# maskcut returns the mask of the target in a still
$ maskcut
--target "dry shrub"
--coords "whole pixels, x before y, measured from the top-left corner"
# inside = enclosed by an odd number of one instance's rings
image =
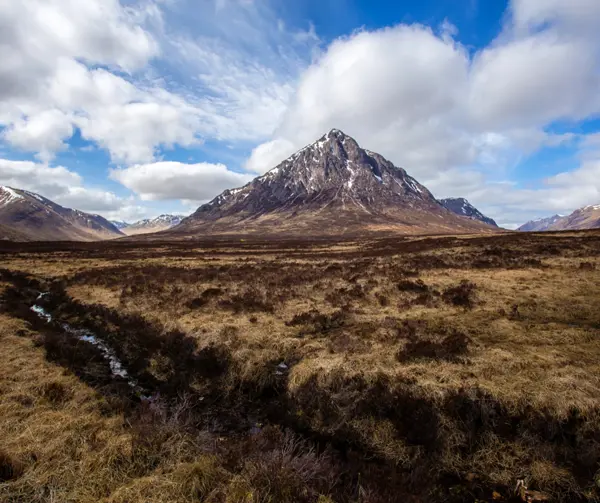
[[[286,322],[286,326],[304,326],[310,328],[310,331],[314,333],[323,333],[342,327],[346,322],[348,316],[344,310],[338,310],[330,314],[324,314],[316,310],[313,310],[295,315],[292,319]]]
[[[460,284],[456,286],[447,288],[442,294],[442,298],[449,304],[467,309],[473,308],[475,301],[475,293],[476,285],[468,280],[462,280]]]
[[[548,491],[556,494],[561,493],[565,496],[575,497],[577,487],[577,482],[571,473],[565,468],[559,466],[547,460],[541,459],[533,462],[530,468],[532,485],[545,491]]]
[[[209,288],[205,290],[200,296],[188,301],[187,307],[191,309],[197,309],[205,306],[209,303],[211,299],[218,298],[223,292],[223,290],[219,288]]]
[[[63,403],[70,398],[70,393],[63,383],[56,381],[51,381],[42,385],[41,390],[41,395],[53,404],[56,405]]]
[[[174,475],[174,479],[186,499],[193,501],[198,501],[207,502],[212,500],[222,492],[225,485],[230,477],[230,474],[221,466],[218,458],[213,455],[203,455],[196,458],[193,463],[181,466],[177,470]]]
[[[375,295],[378,302],[381,307],[385,307],[389,306],[390,302],[388,297],[385,295],[381,293],[378,293]]]
[[[397,285],[399,291],[407,292],[420,293],[425,293],[429,291],[429,286],[424,283],[421,279],[415,281],[407,280],[400,281]]]
[[[337,481],[338,475],[330,457],[325,454],[318,454],[312,446],[300,440],[290,431],[283,432],[275,428],[267,428],[254,439],[255,445],[242,461],[242,470],[232,481],[227,490],[227,501],[239,503],[251,501],[258,503],[312,503],[318,500],[323,493],[329,493]]]
[[[232,295],[229,299],[220,300],[218,304],[222,309],[230,310],[237,314],[245,312],[259,312],[274,313],[275,307],[271,301],[267,299],[267,294],[256,288],[248,288],[244,293]]]
[[[420,359],[444,360],[454,362],[459,361],[459,357],[466,355],[468,352],[471,339],[465,334],[454,329],[451,333],[440,340],[423,339],[415,337],[411,338],[402,349],[398,352],[397,357],[399,361],[404,362]]]
[[[328,339],[327,344],[327,348],[332,353],[352,354],[365,353],[370,349],[370,345],[358,334],[354,334],[344,331],[343,332],[335,334]]]

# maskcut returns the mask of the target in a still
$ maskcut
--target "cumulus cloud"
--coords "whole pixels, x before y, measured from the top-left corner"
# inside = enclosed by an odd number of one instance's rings
[[[294,144],[290,141],[282,138],[263,143],[253,149],[251,154],[245,165],[245,169],[251,172],[262,174],[274,167],[282,160],[290,156],[295,150]]]
[[[356,137],[359,142],[394,159],[400,165],[411,166],[420,165],[423,170],[434,169],[441,163],[451,162],[455,164],[471,160],[474,154],[463,136],[464,119],[459,113],[468,76],[468,56],[465,50],[447,38],[443,40],[426,27],[401,25],[396,27],[372,32],[360,32],[350,37],[335,41],[319,61],[308,69],[300,81],[297,93],[278,131],[278,137],[290,141],[298,147],[311,141],[333,127],[339,128]],[[443,75],[444,85],[439,84]]]
[[[56,62],[61,58],[79,59],[95,64],[114,65],[126,71],[131,71],[141,67],[158,52],[158,46],[152,37],[132,20],[131,10],[124,9],[118,0],[82,0],[75,2],[68,0],[24,0],[17,2],[2,2],[0,8],[0,46],[3,57],[3,64],[0,70],[0,100],[35,94],[41,81],[52,76]]]
[[[567,2],[560,0],[512,0],[511,9],[513,18],[514,28],[517,32],[523,32],[527,33],[536,30],[548,23],[552,23],[559,30],[568,32],[570,35],[583,33],[592,30],[597,34],[597,21],[600,17],[600,4],[595,0],[571,0]]]
[[[51,160],[55,152],[63,150],[67,147],[64,141],[65,138],[69,138],[73,133],[72,118],[58,110],[46,110],[29,118],[29,120],[20,119],[11,124],[3,134],[3,138],[12,145],[24,150],[37,152],[41,159],[46,161]]]
[[[177,162],[158,162],[147,164],[141,164],[122,169],[111,169],[110,177],[137,193],[145,201],[177,199],[188,200],[202,202],[212,198],[225,189],[238,187],[250,181],[254,176],[229,171],[225,165],[205,163],[189,164]]]

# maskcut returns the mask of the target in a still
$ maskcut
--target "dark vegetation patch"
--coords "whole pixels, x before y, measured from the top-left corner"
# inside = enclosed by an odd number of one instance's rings
[[[398,283],[397,287],[399,291],[405,292],[422,293],[429,292],[429,287],[421,280],[412,281],[410,280],[405,280]]]
[[[41,396],[47,400],[51,403],[55,405],[61,404],[66,401],[70,398],[70,393],[63,383],[54,381],[46,383],[41,386]]]
[[[476,285],[468,280],[462,280],[459,285],[447,288],[442,295],[443,300],[449,304],[459,307],[463,307],[466,309],[472,309],[475,303],[475,295]]]
[[[189,301],[186,305],[191,309],[197,309],[208,305],[211,300],[218,297],[223,294],[223,290],[220,288],[215,288],[211,287],[203,291],[201,295]]]
[[[223,309],[231,310],[236,314],[247,312],[260,312],[273,313],[275,309],[273,303],[268,300],[265,295],[260,292],[256,289],[250,289],[241,294],[232,295],[229,299],[223,299],[217,304]]]
[[[286,322],[286,326],[299,326],[303,327],[305,332],[317,334],[321,333],[325,333],[343,326],[348,322],[348,313],[344,310],[338,310],[328,314],[324,314],[317,310],[313,310],[295,315],[292,319]]]
[[[378,302],[381,307],[386,307],[390,305],[390,302],[389,297],[382,293],[377,293],[375,296]]]
[[[397,357],[399,361],[404,362],[421,359],[444,360],[452,362],[460,362],[462,357],[468,354],[470,339],[467,335],[456,330],[452,330],[449,334],[436,339],[411,336],[404,347],[398,352]]]
[[[22,475],[24,471],[24,467],[22,463],[14,457],[3,451],[0,451],[0,483],[9,481],[17,479]]]

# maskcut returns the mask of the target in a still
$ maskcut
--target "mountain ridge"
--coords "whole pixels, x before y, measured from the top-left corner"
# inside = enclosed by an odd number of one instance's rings
[[[100,215],[86,213],[79,210],[64,207],[36,193],[22,189],[5,186],[0,186],[0,239],[9,239],[27,241],[53,241],[57,240],[90,241],[119,238],[125,236],[114,225]]]
[[[183,215],[171,214],[162,214],[157,217],[139,220],[133,223],[129,223],[122,221],[117,221],[111,222],[114,224],[125,234],[129,236],[143,234],[158,232],[171,228],[179,224],[185,216]]]
[[[600,205],[588,205],[577,209],[568,215],[556,215],[527,222],[516,230],[523,232],[537,232],[567,230],[580,230],[600,228]]]

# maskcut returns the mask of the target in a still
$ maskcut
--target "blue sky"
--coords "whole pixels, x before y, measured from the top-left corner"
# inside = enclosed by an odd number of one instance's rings
[[[188,213],[226,188],[240,186],[335,126],[356,138],[363,147],[380,152],[430,188],[437,197],[463,196],[502,225],[513,227],[535,217],[567,212],[600,201],[600,3],[596,0],[432,0],[391,2],[358,0],[107,0],[24,0],[0,5],[0,51],[7,56],[0,72],[0,184],[34,190],[65,205],[129,221],[166,212]]]

